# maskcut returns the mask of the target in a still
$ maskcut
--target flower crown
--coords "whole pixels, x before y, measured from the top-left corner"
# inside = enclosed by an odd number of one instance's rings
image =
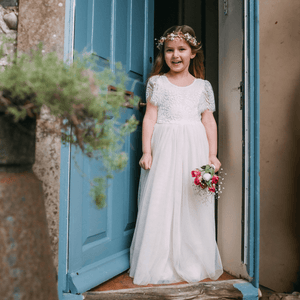
[[[200,42],[198,43],[195,37],[188,33],[183,34],[180,30],[178,33],[173,33],[175,32],[169,33],[166,37],[162,37],[158,40],[157,44],[157,48],[160,50],[166,40],[170,40],[172,41],[176,38],[183,39],[187,40],[186,41],[194,46],[200,45]]]

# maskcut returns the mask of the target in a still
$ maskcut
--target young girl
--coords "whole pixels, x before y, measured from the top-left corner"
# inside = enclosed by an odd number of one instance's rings
[[[142,140],[143,154],[139,164],[142,168],[139,191],[139,206],[136,227],[130,251],[130,276],[134,278],[133,282],[138,285],[169,283],[184,281],[191,282],[196,282],[206,278],[217,279],[223,272],[219,253],[215,240],[214,207],[213,194],[209,202],[205,201],[193,190],[191,171],[207,164],[213,164],[217,172],[221,165],[216,156],[217,152],[217,127],[212,113],[215,109],[214,96],[210,83],[204,79],[203,53],[200,44],[196,40],[194,31],[190,26],[173,26],[165,32],[158,43],[160,51],[156,59],[153,71],[149,79],[146,92],[147,106],[143,122]]]

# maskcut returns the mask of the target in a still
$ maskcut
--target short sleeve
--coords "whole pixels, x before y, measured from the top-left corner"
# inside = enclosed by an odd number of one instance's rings
[[[213,90],[211,85],[209,81],[205,80],[204,94],[205,102],[205,110],[207,110],[208,108],[209,111],[214,112],[215,110],[215,100]]]
[[[157,81],[159,76],[157,75],[149,78],[146,89],[146,99],[147,103],[149,100],[153,105],[157,106],[158,105],[158,101],[157,90],[158,90]]]

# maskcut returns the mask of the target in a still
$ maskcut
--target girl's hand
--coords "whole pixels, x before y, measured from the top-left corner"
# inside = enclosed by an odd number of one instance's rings
[[[144,153],[142,157],[139,162],[139,165],[142,167],[140,168],[146,169],[144,170],[150,169],[150,168],[152,164],[152,155],[149,153]]]
[[[217,157],[214,155],[213,155],[209,157],[209,162],[210,166],[212,163],[215,167],[215,172],[218,172],[221,166],[221,164]]]

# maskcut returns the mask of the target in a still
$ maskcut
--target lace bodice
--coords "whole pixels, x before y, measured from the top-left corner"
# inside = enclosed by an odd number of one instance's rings
[[[157,123],[182,123],[199,122],[201,119],[201,114],[206,110],[215,111],[215,104],[213,91],[211,85],[208,81],[200,79],[195,79],[193,83],[185,87],[180,87],[171,83],[165,75],[157,75],[150,78],[147,85],[146,94],[147,101],[149,101],[153,104],[158,107]]]

